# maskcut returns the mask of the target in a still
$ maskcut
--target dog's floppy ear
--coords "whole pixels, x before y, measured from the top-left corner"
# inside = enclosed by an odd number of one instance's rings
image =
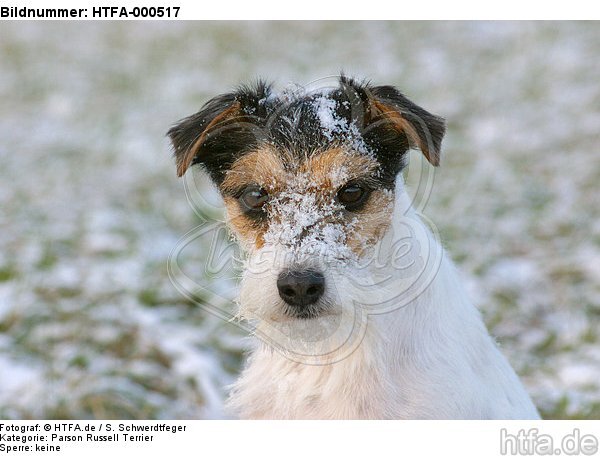
[[[412,147],[420,149],[428,161],[434,166],[439,166],[441,144],[445,131],[445,123],[444,119],[430,113],[407,99],[402,93],[392,86],[372,86],[366,82],[359,82],[342,75],[340,81],[347,92],[350,87],[361,101],[363,107],[364,117],[362,121],[363,133],[364,137],[384,149],[398,152],[402,154]]]
[[[171,140],[177,165],[177,173],[179,177],[183,176],[190,166],[201,163],[214,181],[218,183],[237,155],[257,142],[261,135],[262,120],[266,119],[266,101],[270,93],[270,85],[260,81],[254,87],[242,86],[237,91],[217,96],[209,101],[196,113],[182,120],[167,132]]]
[[[370,104],[372,121],[377,122],[382,121],[387,122],[390,127],[403,134],[408,138],[410,146],[419,148],[428,161],[434,166],[439,166],[442,140],[445,132],[445,122],[443,118],[432,114],[413,103],[392,86],[378,86],[371,89],[372,98]]]

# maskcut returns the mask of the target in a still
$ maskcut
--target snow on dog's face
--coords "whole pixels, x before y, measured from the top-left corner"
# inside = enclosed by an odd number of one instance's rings
[[[377,242],[388,228],[392,212],[393,193],[378,180],[379,166],[375,159],[358,152],[340,147],[315,152],[300,160],[292,154],[280,152],[272,146],[264,146],[245,155],[234,163],[221,185],[227,210],[229,223],[237,237],[250,255],[242,283],[241,308],[246,317],[252,314],[263,319],[278,320],[315,317],[338,312],[340,301],[351,301],[340,296],[331,273],[335,270],[346,270],[357,265],[367,250]],[[253,297],[255,291],[263,296]]]
[[[365,259],[387,231],[391,221],[396,177],[403,167],[406,151],[412,146],[418,147],[433,165],[439,164],[439,149],[444,130],[443,120],[418,107],[390,86],[371,87],[341,76],[338,88],[308,92],[273,94],[269,85],[262,83],[214,98],[197,113],[183,120],[169,132],[174,146],[179,176],[195,163],[202,164],[218,187],[225,201],[229,225],[248,255],[240,292],[240,312],[243,317],[257,319],[289,340],[328,339],[356,317],[355,301],[361,299],[355,283],[358,275],[365,280]]]

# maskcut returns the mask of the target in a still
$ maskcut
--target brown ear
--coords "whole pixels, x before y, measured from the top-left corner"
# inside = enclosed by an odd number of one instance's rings
[[[365,107],[365,117],[363,125],[368,130],[373,130],[373,136],[383,138],[388,145],[398,148],[402,154],[410,147],[419,148],[430,163],[434,166],[438,166],[440,162],[441,143],[445,132],[445,122],[443,118],[432,114],[414,103],[404,96],[399,90],[392,86],[372,86],[367,82],[360,83],[342,75],[340,79],[341,83],[344,87],[353,89]]]
[[[205,128],[201,132],[197,139],[192,143],[190,147],[183,151],[182,153],[176,154],[177,170],[178,177],[183,176],[187,170],[197,158],[200,154],[200,150],[210,133],[220,126],[224,126],[227,121],[238,116],[240,112],[240,103],[235,100],[232,105],[209,121]]]
[[[416,114],[408,112],[404,113],[396,106],[374,99],[370,103],[372,122],[387,122],[395,130],[400,134],[404,134],[408,138],[410,146],[420,149],[428,161],[434,166],[439,166],[440,162],[440,149],[441,137],[437,140],[441,128],[443,136],[443,122],[438,117],[436,120],[435,129],[425,123],[429,119],[420,118]]]
[[[177,173],[180,177],[194,164],[201,164],[215,183],[221,182],[228,168],[235,160],[238,155],[262,138],[262,124],[268,113],[271,85],[259,79],[255,84],[240,87],[235,91],[217,96],[208,101],[198,112],[180,121],[167,132],[172,144],[177,167]]]

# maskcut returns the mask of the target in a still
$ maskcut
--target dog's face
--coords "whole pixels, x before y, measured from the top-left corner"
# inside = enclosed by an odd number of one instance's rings
[[[352,303],[349,280],[361,274],[359,266],[373,246],[378,245],[390,226],[396,188],[396,177],[405,165],[405,156],[411,146],[418,147],[433,165],[438,165],[440,145],[444,131],[443,120],[418,107],[390,86],[373,87],[342,77],[337,88],[311,92],[273,94],[269,86],[262,83],[214,98],[197,113],[183,120],[170,130],[180,177],[193,164],[202,164],[222,194],[226,206],[229,226],[248,254],[240,297],[241,315],[274,322],[306,322],[337,314]]]

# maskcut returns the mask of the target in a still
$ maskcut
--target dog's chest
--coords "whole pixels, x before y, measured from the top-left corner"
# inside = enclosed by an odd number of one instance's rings
[[[278,354],[255,353],[243,375],[236,384],[229,405],[238,412],[241,418],[250,419],[370,419],[387,417],[388,405],[384,396],[385,374],[379,370],[373,360],[365,359],[363,351],[358,350],[347,358],[334,364],[321,366],[309,365],[293,362]]]

